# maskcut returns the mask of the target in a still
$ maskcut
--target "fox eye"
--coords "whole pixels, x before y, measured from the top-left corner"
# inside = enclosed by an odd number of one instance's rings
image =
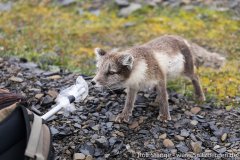
[[[113,75],[117,73],[116,71],[109,71],[108,73],[109,75]]]

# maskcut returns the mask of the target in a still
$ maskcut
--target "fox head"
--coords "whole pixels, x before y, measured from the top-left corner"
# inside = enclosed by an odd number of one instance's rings
[[[107,52],[104,50],[96,47],[95,51],[97,63],[96,65],[97,67],[97,72],[95,77],[93,79],[91,83],[97,87],[100,87],[110,89],[118,89],[124,86],[124,84],[129,77],[131,73],[133,65],[134,59],[134,58],[131,54],[125,53],[116,52],[116,51]]]

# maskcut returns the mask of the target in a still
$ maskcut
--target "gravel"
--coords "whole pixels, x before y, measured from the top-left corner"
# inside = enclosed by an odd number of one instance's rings
[[[236,154],[240,152],[240,110],[237,108],[230,111],[226,111],[224,106],[216,106],[211,102],[206,102],[203,104],[196,104],[191,102],[192,100],[180,94],[171,92],[169,94],[169,101],[171,110],[172,120],[166,123],[163,123],[157,120],[158,111],[158,107],[150,105],[154,102],[156,94],[153,90],[147,93],[139,93],[138,97],[138,101],[129,122],[120,124],[114,122],[116,115],[122,111],[126,93],[122,90],[115,93],[106,91],[102,92],[91,88],[87,99],[79,103],[75,103],[77,110],[67,117],[61,112],[52,117],[47,123],[51,129],[53,136],[53,143],[56,153],[56,159],[80,159],[84,157],[86,159],[136,159],[139,153],[170,154],[174,157],[175,154],[198,153],[231,153]],[[44,114],[49,110],[60,90],[73,84],[75,80],[79,75],[67,72],[62,70],[52,75],[47,71],[42,70],[35,65],[31,64],[31,69],[23,66],[27,66],[17,58],[9,58],[0,60],[0,88],[6,88],[13,92],[19,93],[26,97],[26,107],[33,108],[33,112],[37,114]],[[21,78],[23,80],[16,82],[9,79],[14,76]],[[196,113],[191,110],[197,107],[201,109]],[[49,76],[57,76],[57,79],[49,79]],[[92,77],[86,77],[89,82]]]

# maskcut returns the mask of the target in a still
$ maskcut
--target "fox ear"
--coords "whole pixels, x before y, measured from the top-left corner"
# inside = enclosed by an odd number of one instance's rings
[[[95,48],[95,51],[94,49],[97,59],[98,59],[103,56],[106,55],[106,51],[100,48]]]
[[[122,55],[120,60],[122,64],[122,65],[126,66],[130,69],[132,69],[134,58],[133,56],[129,54],[124,54],[126,55]]]

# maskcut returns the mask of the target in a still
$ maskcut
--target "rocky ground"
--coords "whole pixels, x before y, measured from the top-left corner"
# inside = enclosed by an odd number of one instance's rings
[[[214,10],[223,11],[225,11],[232,10],[235,15],[240,15],[240,1],[238,0],[113,0],[91,0],[89,4],[89,2],[87,2],[89,7],[88,8],[89,11],[96,15],[100,15],[100,9],[107,6],[108,7],[118,7],[119,9],[119,16],[123,16],[124,17],[128,16],[135,11],[136,11],[146,6],[151,7],[182,7],[187,10],[191,10],[194,6],[203,7],[208,7]],[[48,0],[43,0],[40,2],[37,0],[32,0],[32,3],[40,3],[41,5],[45,5],[50,4],[62,6],[64,7],[72,5],[77,5],[81,8],[79,8],[79,14],[83,14],[84,10],[80,7],[86,4],[86,2],[84,1],[70,0],[56,0],[52,1]],[[3,3],[0,2],[0,12],[12,10],[11,9],[14,4],[14,1],[10,1]]]
[[[139,93],[133,115],[129,123],[118,124],[114,122],[115,117],[122,109],[125,98],[125,92],[121,90],[112,92],[100,92],[90,87],[89,95],[84,102],[76,104],[77,110],[67,117],[64,116],[62,112],[52,117],[47,123],[51,129],[53,137],[53,143],[56,153],[56,159],[71,159],[75,156],[76,159],[141,159],[149,158],[147,159],[153,159],[176,157],[172,159],[209,159],[204,157],[219,157],[223,159],[240,159],[240,107],[229,111],[220,106],[213,106],[211,101],[203,104],[197,104],[190,99],[176,93],[169,93],[169,101],[172,120],[167,123],[162,123],[157,120],[158,108],[153,102],[156,95],[154,92],[148,93]],[[0,58],[0,88],[6,88],[13,92],[19,93],[26,97],[26,105],[37,114],[41,115],[49,110],[50,106],[54,104],[54,100],[60,90],[73,84],[78,74],[68,73],[56,67],[51,71],[44,71],[38,68],[36,64],[28,62],[24,59],[19,59],[15,58],[5,59]],[[91,77],[84,77],[88,82]],[[235,100],[240,101],[240,97]]]

